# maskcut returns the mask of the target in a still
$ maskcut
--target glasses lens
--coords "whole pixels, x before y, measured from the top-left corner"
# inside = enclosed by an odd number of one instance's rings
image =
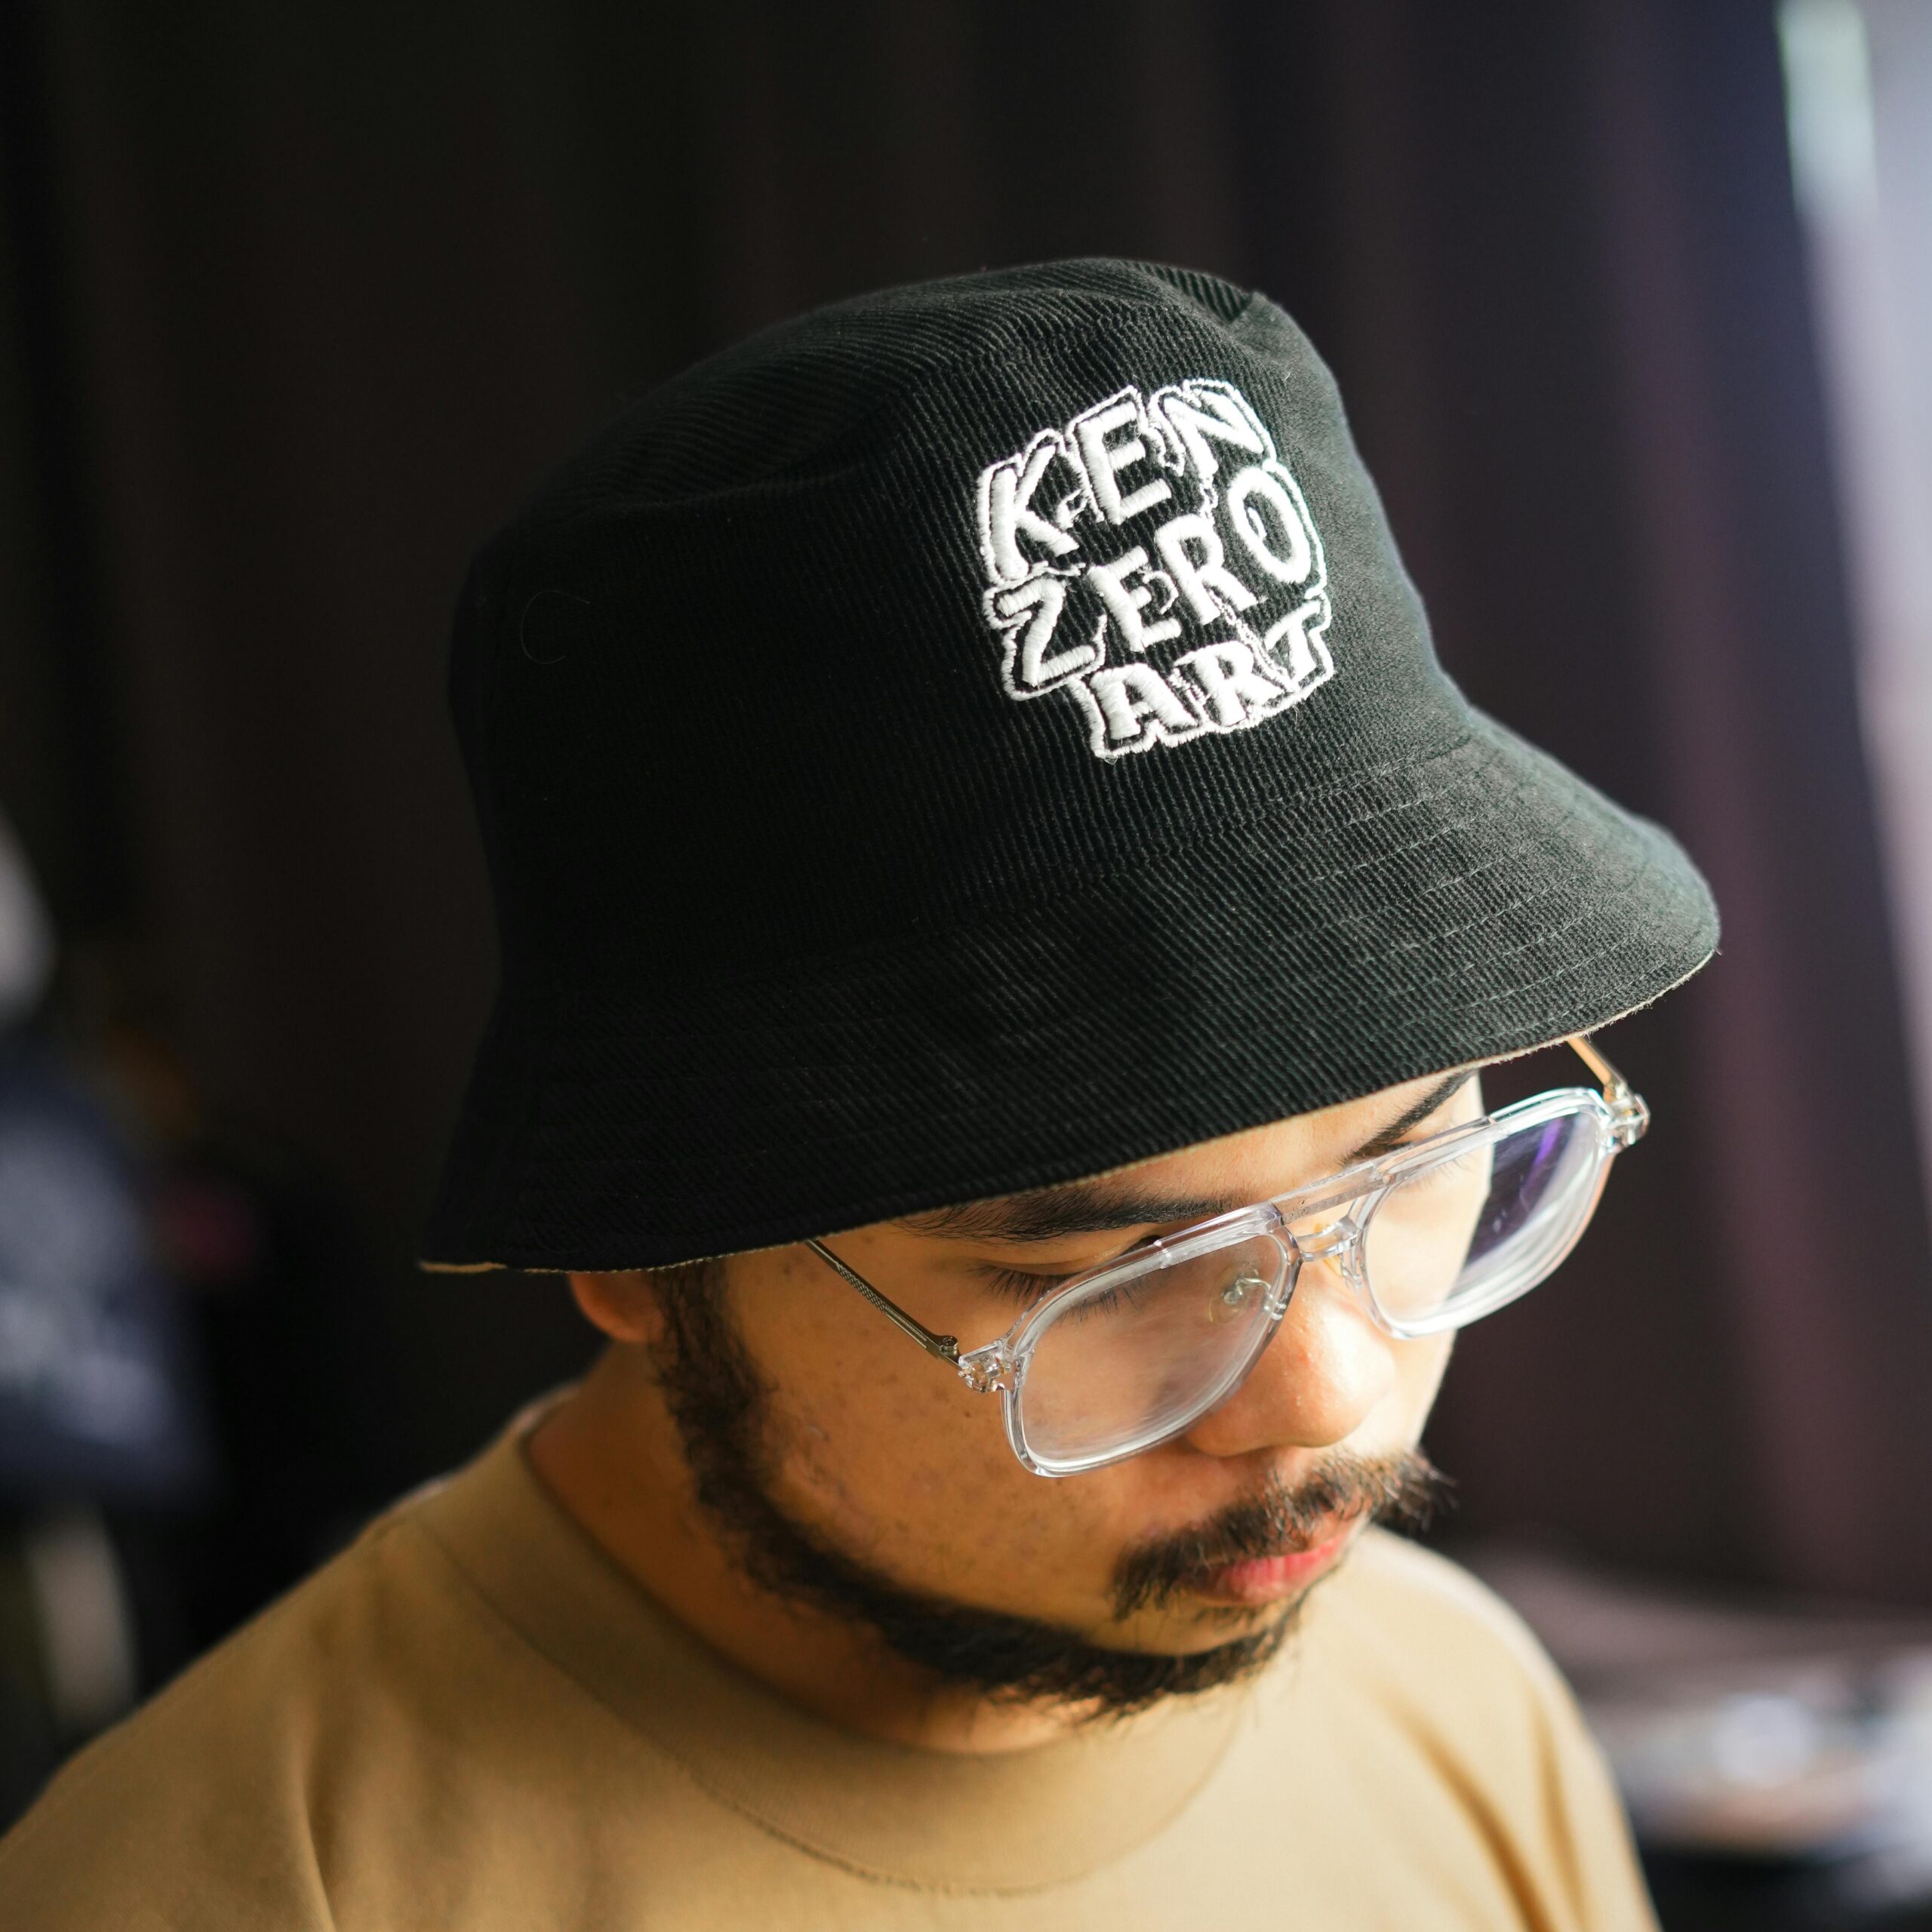
[[[1270,1300],[1285,1271],[1286,1252],[1272,1237],[1251,1235],[1138,1273],[1129,1269],[1097,1278],[1088,1294],[1069,1299],[1038,1334],[1017,1399],[1017,1417],[1030,1457],[1051,1473],[1065,1473],[1149,1447],[1185,1427],[1233,1390],[1257,1354],[1271,1329]]]
[[[1386,1194],[1370,1215],[1363,1237],[1363,1263],[1371,1291],[1385,1316],[1399,1325],[1423,1329],[1455,1325],[1501,1306],[1542,1281],[1561,1260],[1586,1224],[1599,1191],[1610,1143],[1595,1111],[1576,1111],[1506,1127],[1414,1171]]]

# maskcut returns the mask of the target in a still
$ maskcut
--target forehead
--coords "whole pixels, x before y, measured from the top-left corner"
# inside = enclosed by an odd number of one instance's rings
[[[1291,1191],[1372,1153],[1444,1103],[1473,1077],[1464,1069],[1408,1081],[1319,1112],[1294,1116],[1168,1153],[1100,1177],[997,1197],[906,1217],[897,1224],[913,1233],[962,1239],[1046,1241],[1065,1235],[1203,1218]]]

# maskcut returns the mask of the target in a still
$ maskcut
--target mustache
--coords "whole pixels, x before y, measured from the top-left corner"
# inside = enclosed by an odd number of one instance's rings
[[[1453,1481],[1418,1450],[1374,1457],[1337,1450],[1322,1457],[1302,1481],[1292,1487],[1275,1478],[1260,1494],[1235,1503],[1200,1525],[1152,1539],[1128,1553],[1116,1570],[1112,1593],[1115,1614],[1122,1619],[1141,1609],[1162,1607],[1214,1571],[1235,1562],[1268,1559],[1305,1550],[1331,1538],[1339,1526],[1358,1521],[1379,1521],[1409,1531],[1421,1531],[1452,1498]]]

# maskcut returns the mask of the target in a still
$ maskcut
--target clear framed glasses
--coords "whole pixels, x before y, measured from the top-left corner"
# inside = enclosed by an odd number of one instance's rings
[[[1042,1477],[1067,1477],[1136,1454],[1181,1433],[1236,1392],[1277,1331],[1306,1267],[1325,1268],[1385,1333],[1402,1340],[1458,1329],[1521,1297],[1558,1267],[1587,1226],[1615,1155],[1641,1137],[1649,1110],[1594,1046],[1580,1035],[1568,1040],[1602,1087],[1550,1091],[1355,1164],[1297,1190],[1154,1239],[1046,1293],[998,1340],[962,1352],[955,1338],[926,1329],[817,1239],[804,1244],[875,1307],[977,1392],[1000,1394],[1011,1449],[1024,1466]]]

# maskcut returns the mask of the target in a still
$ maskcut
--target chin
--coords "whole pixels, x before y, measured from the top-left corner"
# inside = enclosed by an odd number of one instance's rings
[[[1198,1599],[1174,1604],[1157,1612],[1140,1612],[1097,1640],[1106,1647],[1159,1656],[1195,1657],[1286,1627],[1294,1620],[1308,1592],[1304,1590],[1287,1599],[1260,1605],[1227,1604]]]

